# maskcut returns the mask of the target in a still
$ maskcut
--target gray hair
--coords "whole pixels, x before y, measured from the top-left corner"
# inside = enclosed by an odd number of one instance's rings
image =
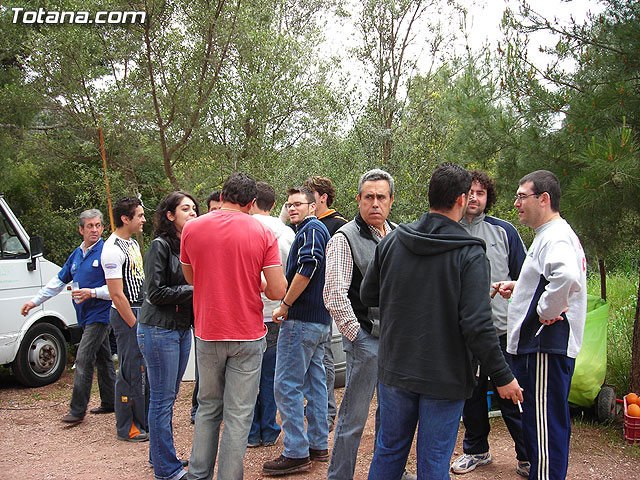
[[[84,211],[79,215],[78,222],[80,227],[84,227],[85,220],[88,219],[98,217],[100,218],[101,223],[104,223],[103,219],[103,215],[100,210],[96,209],[89,209]]]
[[[394,180],[392,176],[387,172],[383,170],[376,168],[366,172],[360,177],[358,189],[359,196],[362,192],[362,187],[364,182],[369,181],[387,180],[390,190],[390,196],[394,196]]]

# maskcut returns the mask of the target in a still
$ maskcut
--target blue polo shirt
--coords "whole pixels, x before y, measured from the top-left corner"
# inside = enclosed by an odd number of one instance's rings
[[[106,282],[100,259],[104,243],[100,238],[84,255],[81,247],[76,248],[69,257],[58,274],[58,278],[66,284],[70,282],[75,281],[79,284],[79,288],[96,288],[104,286]],[[76,312],[78,323],[81,327],[94,323],[102,323],[109,324],[110,309],[111,301],[97,298],[90,298],[79,304],[73,302]]]

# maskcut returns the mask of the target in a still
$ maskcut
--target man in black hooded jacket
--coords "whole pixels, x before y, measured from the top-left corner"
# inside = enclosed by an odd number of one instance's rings
[[[449,463],[455,444],[459,421],[465,400],[471,396],[475,383],[476,364],[472,358],[477,358],[489,372],[501,397],[510,399],[515,403],[523,400],[521,390],[504,359],[491,319],[491,310],[488,296],[490,269],[483,240],[470,236],[458,223],[466,209],[472,177],[463,167],[446,162],[435,169],[429,185],[430,211],[414,223],[400,226],[380,242],[362,283],[360,294],[365,306],[380,306],[379,373],[380,428],[368,479],[400,479],[418,423],[417,443],[418,479],[440,480],[449,478]]]

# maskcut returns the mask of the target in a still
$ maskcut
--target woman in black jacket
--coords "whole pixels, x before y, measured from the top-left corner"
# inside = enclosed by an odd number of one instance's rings
[[[180,480],[186,474],[183,463],[177,458],[173,440],[172,426],[173,408],[191,349],[191,327],[193,323],[193,287],[186,283],[179,260],[181,231],[185,223],[198,215],[197,202],[187,193],[178,191],[170,194],[160,203],[155,216],[155,238],[150,244],[144,258],[145,281],[144,286],[144,298],[137,331],[138,344],[146,362],[150,393],[150,402],[148,415],[150,439],[150,462],[153,466],[156,479]]]

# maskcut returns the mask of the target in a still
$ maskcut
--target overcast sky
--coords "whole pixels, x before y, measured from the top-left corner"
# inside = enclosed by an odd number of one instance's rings
[[[352,76],[351,82],[363,92],[367,92],[372,86],[356,60],[349,58],[349,49],[357,45],[359,38],[354,24],[362,4],[361,0],[348,0],[351,4],[352,17],[345,19],[332,18],[327,22],[326,35],[326,44],[322,50],[325,55],[339,55],[343,60],[343,66]],[[515,0],[458,0],[462,3],[469,3],[466,23],[472,49],[488,42],[494,49],[501,38],[500,24],[505,9],[509,7],[517,11],[519,2]],[[562,22],[569,22],[571,16],[580,23],[585,20],[589,10],[593,13],[602,11],[602,4],[596,0],[544,0],[531,3],[536,11],[548,19],[555,17]],[[530,58],[543,67],[546,62],[545,57],[537,51],[540,45],[553,45],[557,40],[549,35],[539,34],[532,38],[530,46]],[[422,52],[419,39],[410,54],[419,56],[418,71],[426,72],[431,60],[427,52]],[[464,43],[460,42],[455,49],[462,53],[464,48]],[[459,18],[450,25],[454,29],[459,26]]]

